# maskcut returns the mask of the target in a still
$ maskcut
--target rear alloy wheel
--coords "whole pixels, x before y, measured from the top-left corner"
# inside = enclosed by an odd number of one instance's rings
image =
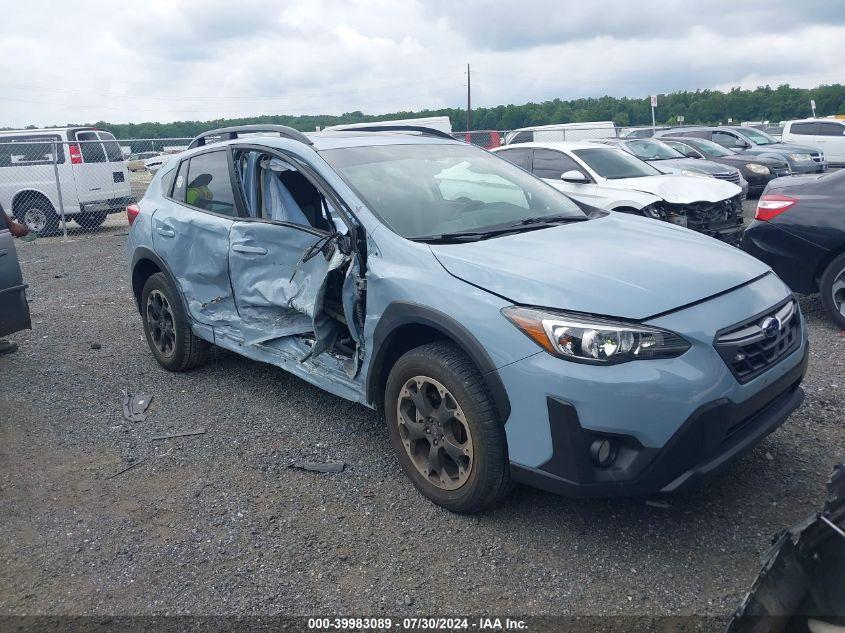
[[[177,291],[171,285],[167,277],[162,273],[157,273],[150,276],[143,287],[140,304],[144,333],[151,351],[161,366],[170,371],[185,371],[205,363],[209,354],[210,344],[194,335]]]
[[[404,471],[418,490],[436,504],[455,512],[469,513],[481,511],[501,499],[510,490],[510,470],[504,428],[485,383],[472,361],[457,347],[447,342],[434,342],[411,350],[398,359],[390,372],[385,391],[385,410],[391,442]]]
[[[839,328],[845,329],[845,254],[842,254],[831,262],[822,276],[820,284],[822,303],[829,315]]]

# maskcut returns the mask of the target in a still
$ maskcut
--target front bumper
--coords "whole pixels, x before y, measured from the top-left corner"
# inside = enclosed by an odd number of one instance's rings
[[[700,303],[645,320],[644,324],[679,333],[692,345],[682,356],[670,359],[628,362],[612,366],[596,366],[569,362],[541,352],[496,370],[509,396],[511,411],[505,425],[512,470],[517,480],[574,496],[611,496],[644,494],[679,489],[736,457],[779,425],[800,402],[800,382],[805,370],[807,349],[806,324],[800,313],[800,340],[794,351],[785,354],[761,374],[741,383],[721,355],[716,344],[719,332],[744,324],[752,315],[764,315],[790,298],[789,289],[771,272],[733,290]],[[589,449],[597,439],[609,439],[617,449],[617,458],[603,469],[594,464]]]
[[[536,469],[512,463],[511,472],[515,481],[568,496],[583,497],[604,497],[629,496],[676,492],[688,487],[734,461],[781,425],[803,400],[804,393],[800,386],[807,368],[808,348],[804,345],[802,361],[788,372],[746,401],[738,404],[723,398],[704,404],[694,412],[661,449],[647,448],[633,438],[595,433],[580,426],[577,413],[572,405],[549,397],[548,404],[554,451],[551,459]],[[604,470],[595,466],[589,458],[589,445],[599,437],[608,438],[617,443],[619,452],[615,463],[621,462],[621,468]]]
[[[826,171],[827,167],[827,163],[824,160],[820,162],[812,161],[803,161],[799,162],[795,161],[790,161],[790,167],[793,174],[805,174],[822,173]]]

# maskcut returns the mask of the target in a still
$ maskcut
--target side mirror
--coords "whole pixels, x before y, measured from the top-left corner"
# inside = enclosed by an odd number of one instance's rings
[[[589,178],[585,174],[578,170],[570,170],[561,174],[560,179],[564,181],[577,184],[581,184],[589,182]]]

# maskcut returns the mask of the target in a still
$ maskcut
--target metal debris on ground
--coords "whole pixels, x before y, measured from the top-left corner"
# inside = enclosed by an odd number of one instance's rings
[[[133,395],[124,390],[123,407],[123,415],[125,420],[132,422],[143,422],[146,418],[145,412],[152,400],[152,396],[147,394],[139,394]]]
[[[645,504],[651,507],[666,509],[672,507],[670,503],[666,501],[662,500],[646,500]]]
[[[289,468],[292,468],[321,473],[339,473],[343,471],[345,467],[345,462],[328,462],[324,463],[314,462],[302,462],[293,462],[289,464]]]
[[[199,428],[191,430],[181,431],[155,436],[151,438],[150,437],[151,441],[160,440],[190,436],[205,434],[207,429],[203,428]]]
[[[121,470],[105,478],[107,479],[111,479],[116,477],[146,462],[143,458],[142,460],[135,461],[131,463],[125,467]]]

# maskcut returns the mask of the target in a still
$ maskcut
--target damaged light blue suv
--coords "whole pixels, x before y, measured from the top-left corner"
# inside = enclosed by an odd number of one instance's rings
[[[131,225],[127,244],[132,286],[150,349],[163,368],[182,372],[204,362],[212,344],[280,367],[336,395],[384,411],[393,447],[409,479],[430,500],[453,511],[476,512],[503,497],[513,480],[574,496],[606,496],[670,492],[685,487],[740,455],[783,422],[800,403],[807,358],[806,327],[789,289],[762,263],[718,241],[667,223],[583,206],[513,164],[433,130],[392,126],[304,135],[284,126],[244,126],[207,132],[157,173],[143,199],[127,209]]]

